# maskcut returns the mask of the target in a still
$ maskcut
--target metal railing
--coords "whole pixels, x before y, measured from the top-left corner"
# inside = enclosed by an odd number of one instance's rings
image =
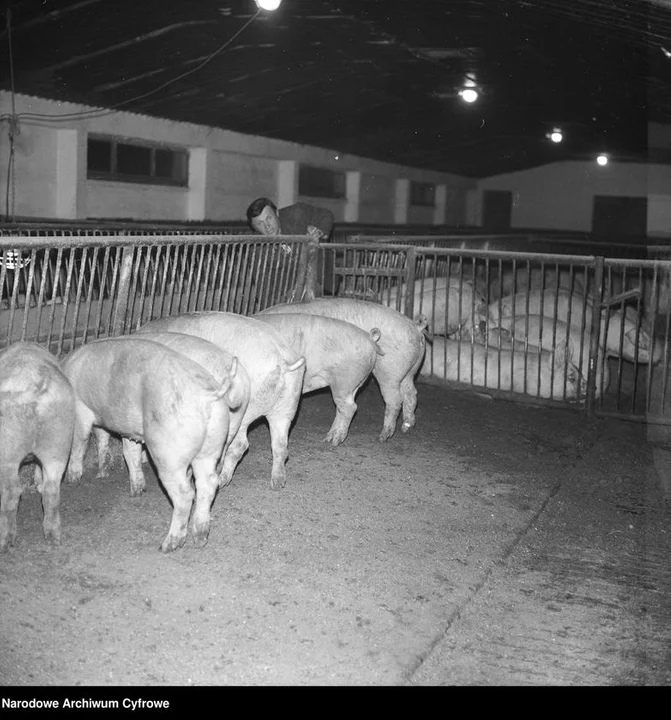
[[[412,243],[368,242],[327,243],[320,246],[316,292],[383,303],[409,316],[425,315],[435,339],[428,345],[422,376],[427,381],[487,388],[488,392],[534,403],[571,405],[595,414],[666,424],[671,413],[671,380],[667,380],[669,361],[671,298],[671,261],[613,258],[580,255],[472,250],[439,247],[440,237],[429,247],[419,244],[428,240],[425,236]]]
[[[154,318],[196,310],[220,310],[251,315],[270,305],[288,301],[303,293],[307,263],[307,238],[302,236],[268,237],[161,234],[132,235],[79,234],[64,236],[40,236],[10,235],[0,236],[0,348],[12,342],[26,340],[45,344],[58,355],[97,337],[123,334]]]
[[[225,235],[218,229],[127,228],[25,227],[19,230],[0,229],[0,348],[19,339],[45,344],[60,355],[93,338],[131,332],[144,322],[164,315],[210,309],[252,314],[270,305],[320,294],[353,297],[382,303],[411,316],[426,315],[433,335],[422,372],[425,381],[487,388],[488,392],[531,402],[569,404],[597,414],[671,424],[671,382],[668,378],[671,330],[671,261],[476,249],[464,246],[464,237],[442,236],[403,236],[404,243],[365,240],[317,245],[302,236],[265,237],[253,234]],[[470,233],[469,243],[488,242],[493,236]],[[492,242],[511,243],[511,234]],[[563,346],[562,363],[554,361]],[[550,365],[548,351],[555,352]]]

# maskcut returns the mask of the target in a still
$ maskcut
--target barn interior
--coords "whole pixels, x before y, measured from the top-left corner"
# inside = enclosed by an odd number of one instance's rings
[[[48,525],[29,457],[19,471],[23,491],[16,542],[1,558],[0,681],[9,696],[13,685],[668,685],[671,681],[670,644],[671,432],[671,3],[666,0],[165,0],[5,0],[0,39],[0,403],[6,403],[3,354],[34,341],[61,362],[99,340],[118,344],[152,322],[209,311],[253,322],[272,306],[303,301],[357,303],[390,314],[399,325],[383,328],[375,364],[395,356],[403,328],[423,355],[391,437],[381,438],[394,392],[372,373],[360,388],[349,434],[334,447],[332,395],[323,387],[301,397],[290,425],[286,486],[277,493],[276,438],[261,415],[252,422],[248,450],[211,505],[212,529],[156,545],[176,504],[150,451],[144,494],[131,483],[119,431],[99,467],[96,442],[88,445],[81,482],[61,484],[63,540],[47,551]],[[316,246],[309,233],[261,235],[251,229],[244,211],[260,195],[286,206],[306,203],[332,214],[334,229]],[[0,466],[0,549],[8,543],[7,482]],[[352,347],[341,337],[322,354],[332,361]],[[114,382],[101,371],[95,377],[114,403]],[[363,342],[378,342],[368,319]]]

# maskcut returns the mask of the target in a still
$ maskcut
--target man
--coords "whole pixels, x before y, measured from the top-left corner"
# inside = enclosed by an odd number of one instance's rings
[[[307,235],[319,242],[328,242],[334,223],[334,216],[330,210],[303,203],[298,203],[282,208],[278,211],[276,206],[269,198],[261,197],[252,202],[247,209],[247,218],[252,228],[261,235]],[[324,292],[332,295],[332,275],[333,257],[332,253],[326,253],[324,267]],[[322,274],[321,267],[318,272],[318,278]]]

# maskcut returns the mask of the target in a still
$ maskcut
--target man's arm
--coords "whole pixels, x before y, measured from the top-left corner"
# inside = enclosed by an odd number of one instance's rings
[[[334,217],[332,212],[328,209],[316,207],[312,207],[312,211],[311,216],[308,222],[308,227],[311,225],[317,228],[321,231],[323,238],[328,238],[332,231],[334,223]]]

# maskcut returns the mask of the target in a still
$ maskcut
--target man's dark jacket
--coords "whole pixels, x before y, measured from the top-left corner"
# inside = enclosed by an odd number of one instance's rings
[[[334,222],[334,216],[330,210],[303,203],[298,203],[279,209],[278,213],[282,235],[306,235],[308,226],[312,225],[320,229],[324,234],[323,240],[327,240],[332,230]]]

